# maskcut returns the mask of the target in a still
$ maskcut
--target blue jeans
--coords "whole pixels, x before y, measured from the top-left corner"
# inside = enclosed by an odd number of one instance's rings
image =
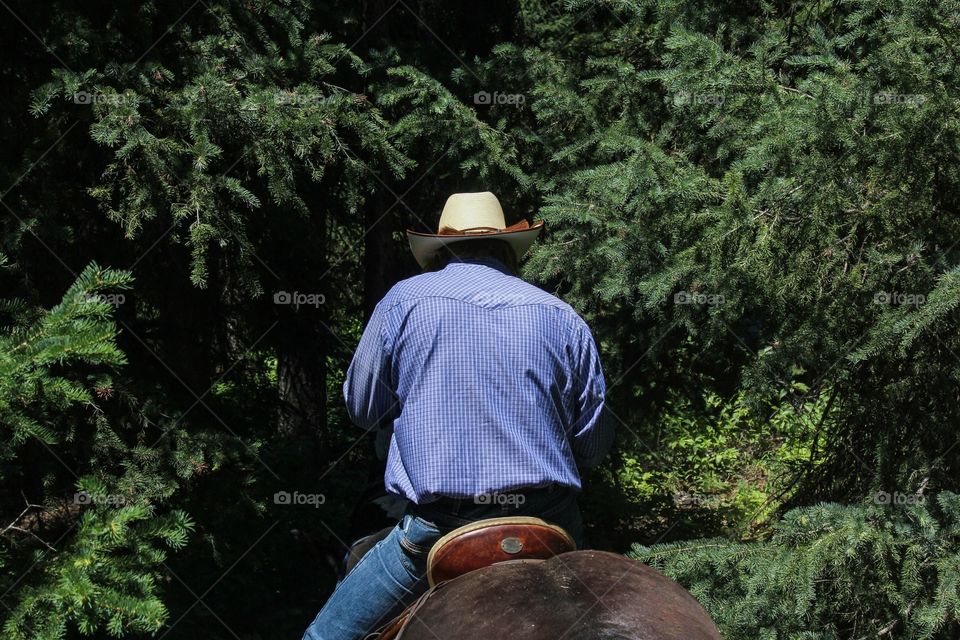
[[[476,504],[470,499],[462,501],[451,510],[448,505],[441,509],[430,505],[410,505],[402,520],[389,535],[371,548],[340,583],[306,631],[303,640],[360,640],[397,615],[427,590],[426,559],[430,548],[442,535],[456,528],[481,519],[506,516],[535,516],[567,529],[580,548],[582,544],[582,522],[574,491],[558,490],[540,493],[528,498],[522,505]]]

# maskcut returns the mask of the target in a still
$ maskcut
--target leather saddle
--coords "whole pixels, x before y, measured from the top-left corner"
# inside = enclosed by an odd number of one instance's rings
[[[485,519],[458,528],[441,537],[432,547],[427,557],[427,577],[431,588],[401,614],[374,634],[367,637],[371,640],[400,640],[404,628],[418,608],[446,582],[477,569],[501,562],[521,560],[542,560],[577,549],[572,537],[562,528],[548,523],[538,518],[517,516]]]

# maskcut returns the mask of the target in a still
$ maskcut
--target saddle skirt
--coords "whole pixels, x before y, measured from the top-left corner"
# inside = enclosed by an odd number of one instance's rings
[[[427,573],[430,586],[455,578],[468,572],[500,562],[524,559],[545,559],[576,549],[576,545],[570,535],[560,527],[546,522],[538,518],[517,516],[485,519],[464,526],[454,530],[439,539],[430,550],[427,560]]]
[[[399,640],[403,635],[404,628],[413,615],[436,590],[451,580],[477,569],[503,562],[520,561],[540,561],[577,549],[574,540],[563,528],[548,523],[538,518],[517,516],[485,519],[458,528],[441,537],[432,547],[427,557],[427,573],[430,589],[396,618],[367,638],[383,640]]]

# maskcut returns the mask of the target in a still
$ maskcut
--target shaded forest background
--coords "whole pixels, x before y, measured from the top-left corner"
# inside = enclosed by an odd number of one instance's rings
[[[0,115],[5,141],[0,164],[0,608],[4,638],[297,638],[330,592],[344,542],[375,527],[382,468],[372,437],[346,422],[339,387],[367,315],[393,282],[417,273],[402,231],[431,228],[448,193],[483,189],[497,192],[510,218],[545,219],[548,231],[523,266],[524,277],[570,302],[589,321],[602,350],[618,438],[608,462],[587,477],[583,503],[591,546],[632,554],[675,577],[703,601],[728,638],[954,638],[960,636],[960,526],[958,421],[960,264],[958,106],[960,3],[895,0],[722,2],[674,0],[590,0],[447,3],[427,0],[61,2],[0,2]]]

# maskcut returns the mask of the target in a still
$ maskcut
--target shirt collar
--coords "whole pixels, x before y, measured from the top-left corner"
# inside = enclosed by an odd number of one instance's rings
[[[461,264],[471,264],[487,266],[501,272],[506,275],[513,275],[504,263],[492,257],[477,257],[463,258],[455,257],[450,260],[448,265]]]

